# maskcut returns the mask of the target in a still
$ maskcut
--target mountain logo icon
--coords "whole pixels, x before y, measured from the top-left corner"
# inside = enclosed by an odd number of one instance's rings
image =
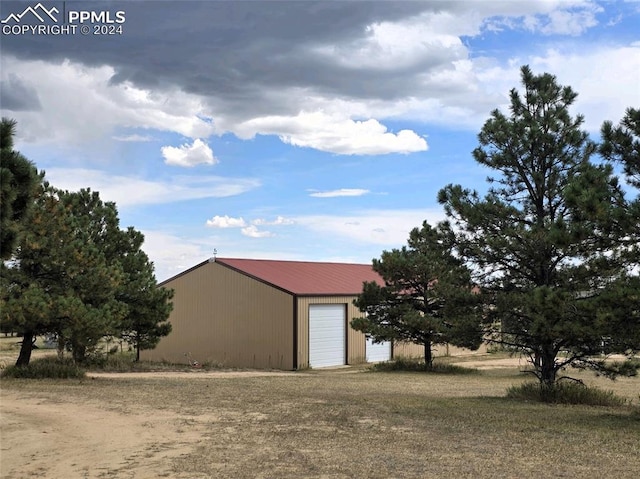
[[[39,3],[33,7],[29,5],[23,12],[19,14],[12,13],[0,21],[0,23],[5,24],[10,22],[21,23],[23,19],[26,20],[30,17],[23,18],[29,14],[37,19],[40,23],[44,23],[47,18],[57,23],[59,19],[54,15],[59,13],[59,10],[55,7],[48,9],[43,6],[42,3]]]

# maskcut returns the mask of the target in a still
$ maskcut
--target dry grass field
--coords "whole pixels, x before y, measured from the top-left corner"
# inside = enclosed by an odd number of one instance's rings
[[[158,478],[469,478],[640,477],[640,379],[622,379],[615,382],[583,374],[589,383],[612,389],[630,400],[630,406],[618,408],[543,405],[505,400],[505,388],[524,380],[517,368],[500,359],[496,368],[485,367],[476,375],[429,375],[422,373],[380,373],[358,368],[280,373],[206,371],[165,373],[94,374],[87,380],[1,380],[1,478]]]

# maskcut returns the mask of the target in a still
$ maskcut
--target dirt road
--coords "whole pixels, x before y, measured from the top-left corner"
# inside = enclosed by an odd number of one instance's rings
[[[462,365],[501,369],[477,375],[435,375],[423,378],[413,374],[369,374],[358,368],[303,372],[205,371],[142,373],[89,373],[90,379],[79,381],[3,381],[0,385],[0,475],[3,479],[148,478],[170,477],[179,479],[281,477],[353,477],[354,466],[365,477],[510,477],[514,458],[518,458],[524,477],[542,471],[541,446],[555,440],[556,462],[566,466],[564,477],[581,477],[593,467],[606,467],[617,477],[636,477],[638,453],[637,428],[627,410],[603,412],[587,408],[555,408],[557,427],[538,421],[537,406],[502,403],[496,410],[493,398],[502,396],[507,387],[520,380],[517,358],[502,358],[475,365],[469,360]],[[617,392],[631,401],[638,401],[637,381],[625,377],[615,383]],[[583,439],[572,440],[575,435],[591,440],[599,454],[594,456],[582,447]],[[573,462],[560,461],[566,442],[578,444],[567,453]],[[354,448],[368,454],[355,466],[351,452]],[[433,445],[423,431],[447,438]],[[451,454],[449,443],[456,443],[467,455]],[[612,387],[603,378],[589,378],[600,386]],[[389,446],[382,456],[376,452],[381,441]],[[416,450],[430,450],[431,456],[415,455]],[[539,477],[556,477],[551,470]],[[391,474],[397,466],[405,475]],[[511,456],[501,452],[515,447]]]
[[[185,420],[174,413],[155,411],[136,411],[124,414],[109,410],[98,405],[61,402],[49,402],[37,398],[21,397],[13,391],[3,391],[0,424],[1,435],[0,476],[4,478],[103,478],[107,477],[136,478],[180,477],[170,467],[171,459],[188,452],[202,436],[202,428],[198,427],[199,422],[212,419],[207,417],[189,417],[189,428],[182,427]]]
[[[130,478],[186,477],[172,469],[172,460],[191,451],[205,435],[205,425],[219,419],[210,414],[182,415],[174,411],[149,410],[142,406],[129,408],[125,411],[115,409],[108,401],[81,402],[74,396],[69,396],[64,403],[57,399],[48,399],[3,387],[0,396],[0,477],[4,479],[41,478],[103,478],[107,477]],[[263,371],[195,371],[184,372],[88,373],[88,378],[107,379],[120,378],[130,380],[149,378],[161,380],[170,378],[187,379],[206,379],[292,375],[292,372]]]

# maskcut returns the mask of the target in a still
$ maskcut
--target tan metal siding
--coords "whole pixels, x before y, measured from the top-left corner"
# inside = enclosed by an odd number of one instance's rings
[[[433,348],[434,352],[434,356],[462,356],[476,354],[484,354],[488,353],[486,344],[483,343],[478,350],[472,350],[447,344],[442,345],[438,345]]]
[[[411,343],[405,342],[397,342],[393,344],[392,351],[392,358],[424,358],[424,346],[420,344]]]
[[[297,301],[298,315],[298,345],[297,349],[298,353],[298,368],[305,368],[309,367],[309,306],[313,304],[345,304],[347,311],[346,317],[347,339],[346,347],[347,351],[346,358],[347,364],[357,364],[365,362],[365,336],[360,332],[354,330],[350,327],[350,323],[353,318],[361,316],[361,312],[352,304],[356,296],[341,297],[340,295],[334,297],[298,297]]]
[[[446,344],[438,345],[432,347],[434,357],[445,356],[461,356],[473,354],[483,354],[487,353],[487,348],[485,344],[481,345],[479,349],[475,351]],[[397,343],[393,345],[393,357],[398,358],[402,357],[407,358],[413,358],[424,359],[424,346],[422,345],[411,343]]]
[[[216,263],[207,263],[168,282],[164,286],[175,290],[173,310],[169,319],[173,328],[172,334],[161,340],[156,349],[141,352],[141,359],[186,363],[186,352],[199,362],[209,362],[230,367],[293,369],[293,297],[289,294]]]

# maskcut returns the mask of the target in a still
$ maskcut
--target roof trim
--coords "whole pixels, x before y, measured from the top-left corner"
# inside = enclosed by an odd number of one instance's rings
[[[362,292],[362,284],[367,281],[382,282],[382,278],[373,269],[370,264],[318,261],[304,261],[249,259],[244,258],[216,258],[215,262],[220,263],[230,269],[285,293],[305,297],[351,297],[356,296]]]
[[[342,285],[335,285],[338,292],[332,292],[333,286],[319,291],[303,291],[296,290],[297,283],[286,282],[281,283],[273,278],[267,273],[264,277],[259,269],[249,268],[244,267],[243,262],[256,263],[263,261],[266,263],[287,263],[303,265],[324,265],[325,269],[328,265],[335,265],[339,267],[363,267],[372,268],[368,265],[353,263],[303,261],[271,260],[260,260],[240,258],[218,258],[212,257],[165,280],[157,284],[161,287],[210,263],[215,263],[237,273],[289,295],[300,297],[310,298],[314,297],[321,298],[334,297],[347,298],[357,296],[361,291],[362,283],[354,287],[354,291],[339,290]],[[367,281],[371,279],[365,277],[362,281]]]
[[[345,298],[350,297],[355,297],[359,295],[359,293],[347,294],[349,293],[316,293],[318,294],[312,293],[305,293],[301,294],[296,294],[296,297],[301,298],[324,297],[341,297]]]

